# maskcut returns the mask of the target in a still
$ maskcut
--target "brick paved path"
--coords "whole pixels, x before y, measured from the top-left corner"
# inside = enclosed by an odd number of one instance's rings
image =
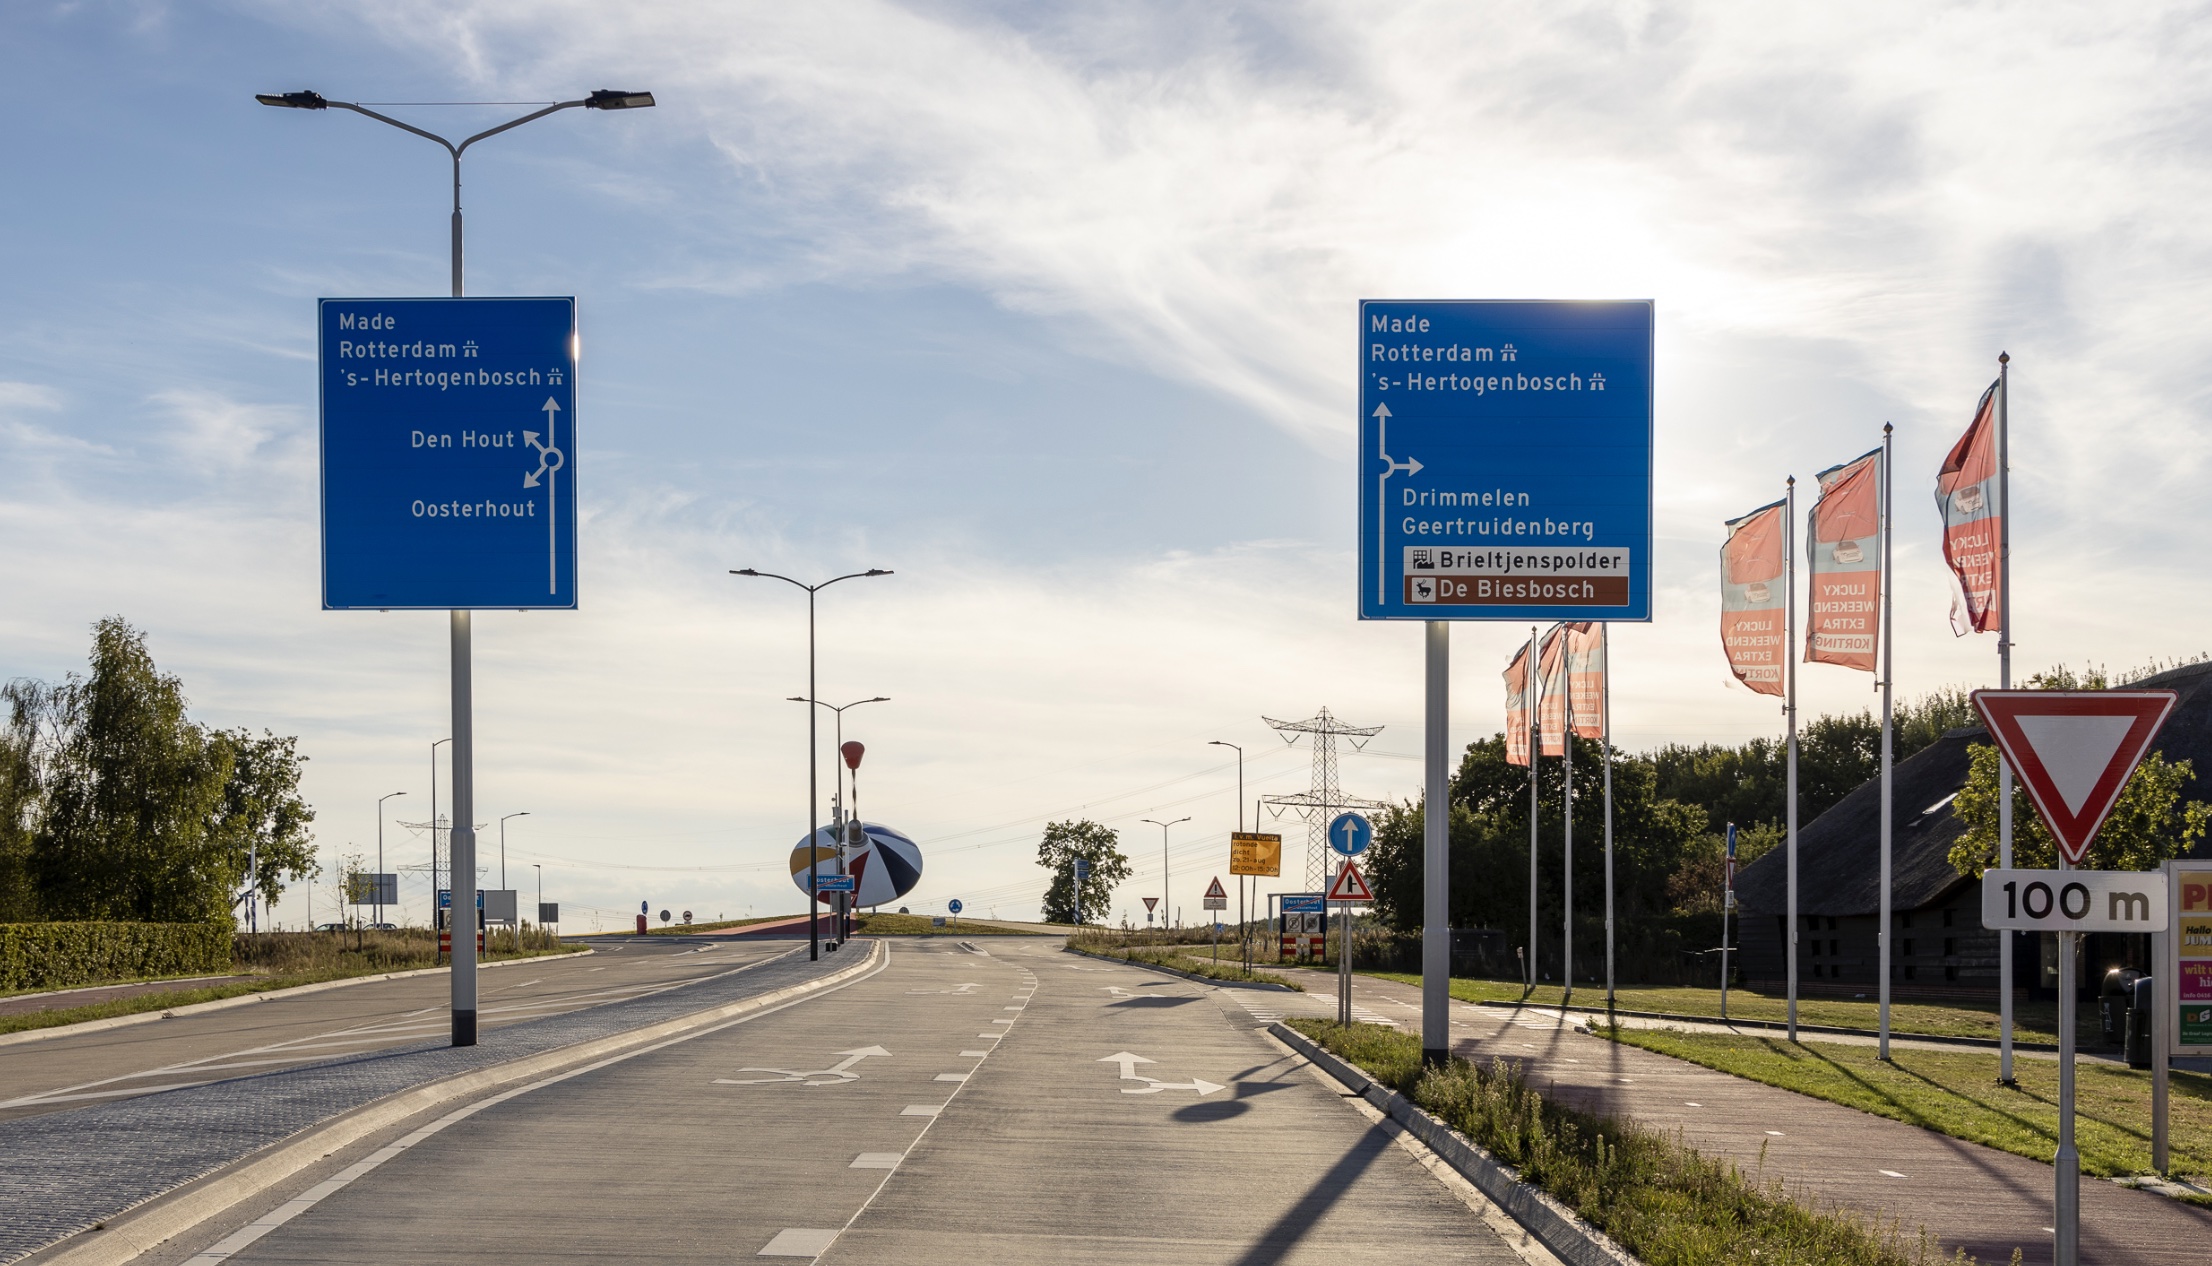
[[[1924,1226],[1949,1250],[1962,1248],[1982,1263],[2005,1263],[2018,1245],[2026,1263],[2049,1263],[2053,1173],[2050,1165],[1573,1031],[1587,1016],[1562,1020],[1558,1012],[1479,1007],[1453,1002],[1453,1049],[1463,1056],[1508,1056],[1531,1061],[1531,1081],[1568,1104],[1634,1119],[1672,1133],[1707,1155],[1729,1157],[1747,1170],[1759,1167],[1813,1198],[1851,1205],[1913,1232]],[[2212,1211],[2087,1177],[2081,1183],[2083,1266],[2161,1266],[2212,1261]],[[1365,1013],[1417,1030],[1419,987],[1356,976],[1354,1002]],[[1268,999],[1287,1013],[1334,1012],[1333,994],[1306,994],[1290,1006]]]
[[[503,1028],[484,1035],[479,1046],[459,1049],[433,1042],[94,1106],[0,1123],[0,1263],[10,1262],[331,1118],[412,1087],[549,1050],[624,1032],[805,981],[851,963],[840,953],[811,963],[803,952],[653,995]]]

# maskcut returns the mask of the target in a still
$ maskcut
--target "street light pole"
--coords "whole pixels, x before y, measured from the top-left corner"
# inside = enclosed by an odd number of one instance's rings
[[[538,918],[538,922],[542,931],[543,921],[542,878],[542,864],[532,864],[536,875]]]
[[[851,702],[844,705],[832,705],[819,700],[812,700],[798,696],[790,696],[787,701],[806,703],[811,702],[836,713],[836,748],[842,752],[842,713],[846,709],[864,704],[890,701],[889,697],[881,696]],[[844,796],[844,773],[833,770],[839,781],[835,793],[839,804],[849,806],[851,801]]]
[[[520,811],[499,818],[500,838],[501,878],[500,888],[505,891],[507,882],[505,873],[506,857],[504,823],[512,817],[530,815],[530,811]]]
[[[1164,936],[1168,914],[1171,908],[1169,900],[1168,830],[1170,826],[1191,820],[1189,815],[1169,822],[1163,822],[1152,819],[1143,819],[1144,822],[1161,826],[1163,831],[1163,889],[1161,903],[1161,928]]]
[[[1243,829],[1242,807],[1244,788],[1243,767],[1244,749],[1239,745],[1219,740],[1211,740],[1208,745],[1228,746],[1237,752],[1238,794],[1237,798],[1238,820],[1237,829],[1241,833]],[[1249,941],[1245,901],[1246,877],[1238,874],[1239,892],[1239,933],[1240,961],[1244,958],[1243,951]],[[1244,962],[1245,969],[1249,972],[1249,962]]]
[[[808,857],[809,935],[810,960],[818,960],[820,951],[819,873],[818,836],[818,738],[815,709],[809,708],[809,830],[806,842]],[[750,577],[780,579],[807,592],[808,598],[808,700],[816,697],[815,596],[821,589],[844,580],[894,574],[886,568],[838,576],[811,586],[787,576],[748,569],[730,569],[730,574]]]
[[[377,805],[378,821],[377,825],[378,869],[377,881],[376,921],[380,926],[384,921],[382,914],[382,878],[385,872],[383,841],[384,812],[382,806],[384,801],[397,796],[405,796],[405,791],[398,791],[379,798]]]
[[[430,772],[432,811],[429,821],[432,857],[432,930],[436,931],[442,919],[438,904],[440,890],[439,881],[439,860],[437,810],[438,802],[436,756],[437,748],[451,741],[451,737],[435,741],[430,746]],[[434,952],[434,963],[442,957]]]
[[[454,832],[451,838],[454,924],[458,929],[461,912],[474,910],[475,897],[473,811],[472,652],[471,611],[456,608],[449,613],[450,706],[454,744]],[[461,161],[465,151],[475,143],[568,108],[623,110],[655,106],[651,93],[599,90],[582,99],[558,102],[463,139],[459,143],[354,103],[330,100],[313,91],[255,95],[258,102],[271,107],[312,110],[335,108],[348,110],[434,142],[446,149],[452,159],[452,202],[450,251],[451,297],[464,297]],[[451,1045],[459,1047],[477,1044],[477,1008],[475,935],[454,938],[451,980]],[[435,810],[432,816],[433,849],[435,854]]]

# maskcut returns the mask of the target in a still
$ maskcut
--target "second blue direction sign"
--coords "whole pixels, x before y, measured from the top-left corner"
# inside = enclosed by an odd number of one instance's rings
[[[1367,619],[1597,620],[1641,621],[1651,619],[1653,305],[1649,302],[1369,301],[1360,307],[1360,616]]]
[[[571,298],[460,298],[452,299],[324,299],[320,306],[322,433],[323,605],[331,609],[575,608],[576,604],[576,320]]]

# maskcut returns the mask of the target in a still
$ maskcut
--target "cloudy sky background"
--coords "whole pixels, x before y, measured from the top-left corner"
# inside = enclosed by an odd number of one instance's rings
[[[1757,5],[607,4],[17,4],[0,11],[0,66],[12,87],[0,192],[0,675],[55,679],[82,664],[92,620],[119,613],[142,627],[205,721],[299,734],[325,855],[375,847],[377,795],[396,790],[392,823],[427,809],[430,741],[446,734],[444,618],[318,611],[313,300],[320,295],[444,294],[447,164],[434,146],[356,116],[261,109],[250,94],[307,87],[361,102],[548,101],[603,87],[652,89],[658,110],[558,115],[472,150],[466,175],[470,292],[580,297],[584,610],[477,617],[478,818],[509,814],[509,882],[611,921],[640,901],[710,916],[799,910],[784,860],[805,818],[804,596],[725,572],[745,565],[810,577],[893,567],[823,594],[820,696],[894,700],[854,711],[865,812],[921,839],[929,868],[912,906],[1032,917],[1045,880],[1033,848],[1046,819],[1087,814],[1121,829],[1139,868],[1118,909],[1160,886],[1159,818],[1176,818],[1172,900],[1191,917],[1236,817],[1233,741],[1247,746],[1246,795],[1302,790],[1309,760],[1259,721],[1331,711],[1384,732],[1343,766],[1347,791],[1387,799],[1418,791],[1419,630],[1353,619],[1353,315],[1359,297],[1653,297],[1659,309],[1657,620],[1616,630],[1616,734],[1628,748],[1777,732],[1777,709],[1730,682],[1716,639],[1720,523],[1898,431],[1897,675],[1901,692],[1994,682],[1994,638],[1953,639],[1930,488],[2003,349],[2012,353],[2019,662],[2129,665],[2203,651],[2208,248],[2206,6],[1862,5],[1816,12]],[[1513,628],[1456,628],[1454,744],[1495,731]],[[1873,703],[1866,676],[1815,665],[1802,678],[1809,712]],[[408,105],[386,111],[462,135],[527,108]],[[387,825],[388,862],[419,863],[422,838]]]

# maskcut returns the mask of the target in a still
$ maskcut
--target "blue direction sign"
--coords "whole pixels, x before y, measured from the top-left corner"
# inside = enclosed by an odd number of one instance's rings
[[[857,876],[849,875],[818,874],[815,881],[817,892],[825,893],[834,892],[852,892],[856,890]]]
[[[1356,812],[1346,812],[1334,818],[1328,827],[1329,847],[1347,857],[1354,857],[1366,851],[1372,839],[1372,828],[1368,819]]]
[[[1362,619],[1594,620],[1645,621],[1651,619],[1654,308],[1651,302],[1367,301],[1359,311],[1360,419],[1360,615]]]
[[[963,911],[964,907],[963,903],[958,899],[953,899],[946,904],[949,912],[954,915],[958,915]]]
[[[438,893],[437,906],[439,910],[450,910],[452,905],[452,891],[448,889],[439,889]],[[476,893],[476,906],[479,911],[484,910],[484,890],[480,889]],[[396,901],[390,904],[397,904]]]
[[[325,609],[576,608],[576,324],[573,298],[457,299],[325,299],[320,302],[323,600]]]
[[[1088,877],[1090,866],[1089,859],[1078,857],[1073,860],[1073,870],[1075,879],[1080,882]]]
[[[1286,914],[1299,913],[1326,914],[1327,910],[1326,895],[1319,893],[1310,894],[1282,894],[1278,897],[1281,912]]]

